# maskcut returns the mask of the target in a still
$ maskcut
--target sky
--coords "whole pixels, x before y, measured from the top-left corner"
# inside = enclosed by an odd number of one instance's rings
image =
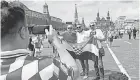
[[[105,17],[106,18],[108,10],[110,12],[110,16],[112,20],[113,21],[114,21],[120,16],[125,16],[129,19],[139,19],[139,1],[137,0],[18,0],[20,1],[26,5],[29,9],[43,13],[43,6],[45,3],[46,2],[48,4],[50,15],[53,16],[60,18],[65,22],[70,21],[74,21],[75,5],[76,4],[77,4],[77,8],[79,20],[81,22],[82,20],[82,16],[85,20],[85,24],[88,25],[88,24],[96,19],[97,13],[99,11],[101,19],[103,17]],[[12,0],[6,0],[9,1],[14,1]]]

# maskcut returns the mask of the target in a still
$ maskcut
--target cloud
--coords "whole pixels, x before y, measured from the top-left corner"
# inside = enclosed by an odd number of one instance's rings
[[[133,3],[135,1],[118,1],[121,3]]]
[[[84,7],[95,6],[101,3],[100,1],[81,1],[78,6],[80,7]]]
[[[120,16],[125,16],[131,18],[138,18],[138,11],[139,5],[136,0],[131,1],[117,0],[113,1],[109,0],[104,0],[96,1],[98,0],[82,1],[78,0],[68,1],[58,0],[60,1],[53,1],[47,0],[46,3],[48,4],[50,15],[53,16],[60,18],[64,21],[74,21],[74,14],[75,4],[77,4],[77,5],[79,20],[81,23],[81,18],[84,17],[85,21],[85,23],[87,26],[89,22],[90,24],[90,22],[95,20],[97,15],[98,9],[99,9],[100,14],[101,18],[102,16],[105,17],[107,16],[107,12],[108,10],[110,11],[110,15],[114,21]],[[22,2],[30,9],[35,11],[40,12],[42,13],[43,11],[43,5],[45,4],[45,0],[37,1],[39,0],[33,0],[29,1],[23,0],[19,0]]]
[[[121,2],[119,3],[129,4],[134,3],[138,3],[139,0],[122,0],[118,2]]]

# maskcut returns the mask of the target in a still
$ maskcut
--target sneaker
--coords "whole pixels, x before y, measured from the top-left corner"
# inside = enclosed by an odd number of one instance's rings
[[[87,79],[88,77],[86,74],[83,78],[83,79]]]

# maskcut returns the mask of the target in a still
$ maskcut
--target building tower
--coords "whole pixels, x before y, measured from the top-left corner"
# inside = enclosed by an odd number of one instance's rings
[[[47,20],[46,18],[47,22],[47,25],[50,25],[51,23],[51,17],[49,13],[48,6],[46,3],[46,1],[43,7],[43,12],[46,16]]]
[[[79,24],[78,16],[77,7],[75,3],[75,13],[74,18],[74,22],[75,28],[77,25],[78,24]]]
[[[100,24],[100,20],[99,9],[97,14],[96,21],[96,25],[99,26]]]
[[[82,24],[83,30],[86,26],[84,20],[84,18],[82,18]]]
[[[110,19],[110,14],[108,10],[107,16],[108,17],[106,17],[109,22]]]
[[[99,11],[99,9],[97,15],[96,20],[99,21],[100,20]]]

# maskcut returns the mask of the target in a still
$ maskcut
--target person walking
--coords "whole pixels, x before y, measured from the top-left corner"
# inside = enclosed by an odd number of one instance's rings
[[[32,40],[32,36],[31,38],[30,36],[29,43],[28,47],[31,52],[31,55],[34,56],[35,56],[34,53],[35,55],[35,50],[34,45]]]
[[[124,30],[122,28],[120,31],[120,37],[123,38]]]
[[[39,36],[39,35],[36,36],[35,45],[35,51],[36,57],[41,58],[41,46],[43,45],[42,41]]]
[[[137,31],[135,27],[134,26],[133,33],[133,38],[136,39],[136,35]]]
[[[113,35],[114,31],[110,28],[108,32],[108,41],[110,48],[112,46],[113,40]]]
[[[129,37],[129,41],[131,38],[132,32],[131,28],[127,30],[128,35]]]

